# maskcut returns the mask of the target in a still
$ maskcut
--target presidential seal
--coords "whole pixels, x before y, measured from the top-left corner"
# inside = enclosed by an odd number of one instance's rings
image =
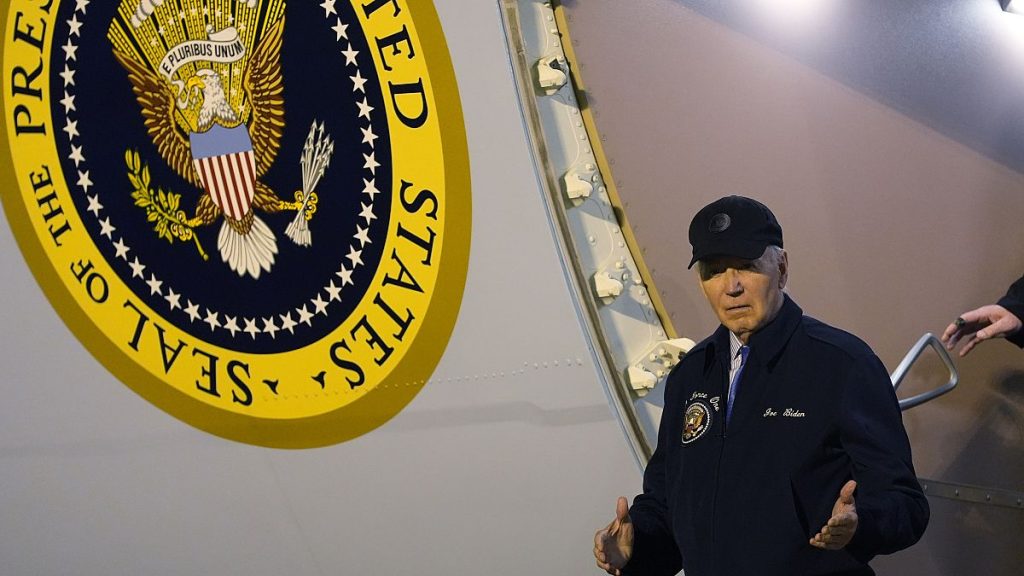
[[[685,411],[684,420],[684,429],[682,435],[682,444],[688,444],[698,439],[705,434],[711,425],[712,419],[712,413],[708,406],[702,402],[698,401],[690,404]]]
[[[4,94],[3,205],[25,256],[52,303],[86,347],[129,387],[173,416],[209,432],[243,442],[276,447],[309,447],[339,442],[363,434],[396,415],[426,383],[444,349],[458,313],[468,262],[471,211],[465,131],[452,67],[437,16],[430,2],[409,0],[74,0],[59,2],[12,0],[4,15],[3,73],[12,81]]]

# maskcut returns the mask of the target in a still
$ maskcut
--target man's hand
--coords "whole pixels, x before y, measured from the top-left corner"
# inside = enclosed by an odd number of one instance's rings
[[[626,498],[618,497],[616,508],[616,518],[606,527],[596,532],[594,542],[594,553],[597,565],[608,573],[617,576],[621,576],[621,569],[629,560],[632,554],[634,534],[633,525],[628,513],[628,506]]]
[[[857,529],[858,523],[858,518],[853,494],[856,488],[856,481],[850,480],[844,485],[838,498],[833,508],[832,516],[823,528],[808,542],[813,546],[821,549],[832,550],[839,550],[846,546],[852,539]]]
[[[968,338],[959,353],[959,357],[964,357],[979,343],[988,339],[1013,335],[1022,328],[1022,320],[1001,305],[987,305],[961,314],[955,322],[950,324],[945,330],[941,338],[947,349],[952,351],[962,339]]]

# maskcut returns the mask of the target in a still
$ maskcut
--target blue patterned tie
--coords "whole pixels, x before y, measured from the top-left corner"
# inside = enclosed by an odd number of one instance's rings
[[[739,384],[745,365],[749,352],[749,346],[741,346],[739,350],[739,354],[741,357],[740,365],[735,374],[730,384],[727,405],[726,419],[727,423],[731,420],[732,409],[737,392]]]

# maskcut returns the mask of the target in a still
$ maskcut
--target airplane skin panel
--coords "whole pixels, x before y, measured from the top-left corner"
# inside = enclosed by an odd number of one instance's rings
[[[593,530],[607,523],[616,495],[632,493],[640,479],[635,460],[611,411],[563,269],[529,153],[499,17],[493,3],[435,2],[459,87],[473,189],[471,250],[460,312],[445,351],[422,391],[393,419],[369,433],[339,444],[302,450],[276,450],[229,441],[203,432],[161,411],[114,378],[63,325],[29,271],[5,216],[0,218],[0,289],[6,296],[0,307],[4,402],[0,403],[0,535],[0,573],[7,574],[335,574],[591,574]],[[319,234],[317,215],[309,222],[314,244]],[[4,167],[5,185],[14,176]]]

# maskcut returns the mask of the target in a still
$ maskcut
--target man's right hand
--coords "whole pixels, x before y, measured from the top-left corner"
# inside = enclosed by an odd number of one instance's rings
[[[621,576],[621,570],[629,560],[632,554],[634,537],[633,525],[628,513],[628,504],[626,498],[618,497],[616,508],[616,518],[606,527],[596,532],[595,537],[594,553],[597,565],[608,573],[617,576]]]

